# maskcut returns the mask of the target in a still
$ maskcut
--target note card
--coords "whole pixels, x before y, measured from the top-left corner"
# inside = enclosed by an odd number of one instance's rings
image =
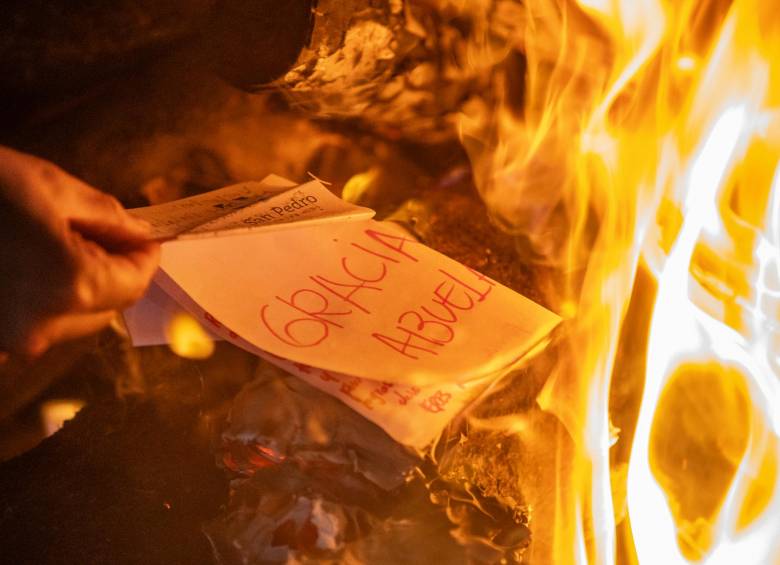
[[[176,308],[163,302],[168,299],[201,320],[207,330],[270,361],[347,403],[402,443],[419,448],[430,442],[481,388],[515,366],[531,350],[546,338],[560,319],[555,314],[510,289],[420,243],[395,223],[374,221],[367,210],[341,201],[315,181],[286,191],[192,226],[163,245],[160,270],[148,298],[126,313],[126,320],[136,344],[151,343],[149,336],[165,334],[149,328]],[[318,212],[306,213],[308,195],[317,199]]]

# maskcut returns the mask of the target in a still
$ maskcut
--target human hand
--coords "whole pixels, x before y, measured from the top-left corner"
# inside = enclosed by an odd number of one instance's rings
[[[158,265],[159,245],[148,240],[148,225],[128,214],[116,199],[85,184],[47,161],[0,146],[0,350],[32,357],[39,355],[55,343],[89,334],[107,325],[118,310],[126,307],[142,296]]]

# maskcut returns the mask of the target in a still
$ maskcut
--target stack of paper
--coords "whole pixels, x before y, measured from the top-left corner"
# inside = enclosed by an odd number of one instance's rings
[[[515,292],[417,242],[395,223],[373,221],[373,211],[341,201],[317,181],[298,186],[273,176],[259,183],[245,183],[180,201],[132,211],[154,224],[156,237],[164,240],[160,270],[145,298],[124,314],[135,346],[165,343],[165,327],[173,314],[183,309],[199,319],[213,334],[251,352],[339,398],[402,443],[418,448],[427,445],[483,386],[502,375],[545,338],[560,319],[556,315]]]

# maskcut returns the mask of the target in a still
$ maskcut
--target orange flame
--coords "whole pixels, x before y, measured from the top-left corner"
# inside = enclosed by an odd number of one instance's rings
[[[529,494],[536,511],[536,535],[530,558],[531,562],[592,563],[778,562],[780,558],[780,242],[780,58],[780,23],[771,0],[716,0],[668,2],[657,0],[526,0],[521,34],[509,34],[511,46],[524,52],[526,64],[525,99],[518,105],[509,62],[495,66],[496,107],[474,102],[461,119],[463,142],[472,160],[476,181],[496,220],[517,235],[527,260],[554,267],[564,278],[549,282],[548,297],[569,320],[567,349],[536,403],[563,424],[573,447],[564,449],[559,437],[553,496]],[[618,389],[631,385],[632,369],[645,368],[636,424],[611,403]],[[474,33],[475,52],[500,53],[482,33]],[[654,300],[638,279],[650,273],[658,286]],[[649,335],[637,336],[643,318],[649,320]],[[510,426],[516,433],[530,435],[527,426]],[[611,421],[618,417],[626,429],[618,431]],[[543,504],[555,506],[554,513],[538,511]],[[639,342],[647,341],[646,363]]]
[[[41,421],[44,433],[46,437],[51,436],[62,428],[66,422],[72,420],[85,405],[85,402],[75,399],[52,399],[41,404],[40,411]]]
[[[207,359],[214,353],[215,347],[213,339],[198,321],[192,316],[184,312],[179,312],[170,319],[166,327],[166,336],[168,340],[170,349],[179,356],[190,359]]]

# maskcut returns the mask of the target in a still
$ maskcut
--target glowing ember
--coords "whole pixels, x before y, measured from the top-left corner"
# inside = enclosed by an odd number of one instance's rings
[[[214,344],[213,340],[196,319],[188,314],[181,312],[172,317],[167,328],[168,338],[170,347],[173,352],[182,357],[192,359],[204,359],[210,357],[214,351]]]
[[[74,418],[79,411],[84,407],[85,403],[79,400],[65,399],[56,399],[44,402],[41,406],[40,411],[42,424],[45,436],[48,437],[52,435],[62,428],[64,423]]]
[[[780,27],[773,2],[757,0],[661,2],[657,0],[580,0],[572,3],[529,0],[525,5],[525,29],[517,41],[526,58],[526,89],[522,112],[509,93],[495,111],[477,104],[464,114],[461,127],[479,187],[497,220],[524,239],[530,251],[525,259],[548,265],[567,275],[565,284],[549,284],[548,299],[570,317],[567,349],[536,403],[564,425],[576,448],[569,453],[558,440],[558,464],[548,485],[556,492],[527,493],[537,508],[554,498],[555,512],[537,512],[530,561],[562,563],[682,563],[701,560],[711,563],[772,563],[780,560],[780,244],[780,58]],[[632,385],[637,392],[638,414],[620,412],[614,398]],[[517,424],[498,423],[533,445],[533,431]],[[475,53],[489,50],[489,38],[474,36]],[[498,66],[495,83],[508,83],[510,74]],[[654,300],[650,284],[636,282],[651,277],[658,286]],[[649,335],[637,332],[649,322]]]

